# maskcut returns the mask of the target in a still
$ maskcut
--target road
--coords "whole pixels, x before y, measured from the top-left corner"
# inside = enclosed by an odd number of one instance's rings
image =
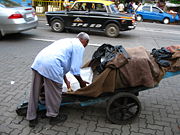
[[[37,134],[42,135],[46,134],[51,135],[126,135],[180,135],[180,83],[180,75],[171,78],[165,79],[160,82],[159,86],[150,90],[141,92],[138,97],[142,105],[142,111],[140,116],[134,123],[127,125],[120,125],[112,124],[107,120],[105,110],[105,104],[99,104],[87,107],[72,106],[63,108],[61,111],[68,114],[68,120],[64,123],[53,126],[49,126],[47,119],[40,119],[40,124],[34,129],[28,128],[28,122],[22,117],[18,116],[15,112],[17,105],[27,100],[31,84],[31,72],[30,67],[35,57],[40,50],[54,41],[58,39],[69,37],[75,37],[77,33],[53,33],[43,20],[40,19],[38,29],[24,32],[20,34],[10,35],[4,38],[0,43],[0,85],[0,135],[33,135]],[[167,25],[161,24],[144,22],[146,23],[138,23],[136,29],[131,31],[122,32],[118,38],[110,38],[106,37],[101,34],[90,34],[91,39],[89,45],[85,50],[84,63],[88,61],[97,47],[105,43],[116,45],[122,45],[125,47],[143,46],[149,50],[166,46],[180,44],[180,29],[179,25]]]

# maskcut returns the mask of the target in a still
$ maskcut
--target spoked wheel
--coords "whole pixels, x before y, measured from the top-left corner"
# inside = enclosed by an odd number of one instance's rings
[[[108,104],[106,110],[107,116],[110,121],[115,124],[128,124],[134,121],[140,114],[141,110],[141,106],[140,102],[136,96],[130,93],[122,92],[121,92],[109,99]]]
[[[52,21],[51,26],[52,30],[55,32],[62,32],[64,29],[64,24],[61,20],[57,19],[56,19]]]
[[[2,35],[1,30],[0,32],[0,40],[1,40],[3,36]]]

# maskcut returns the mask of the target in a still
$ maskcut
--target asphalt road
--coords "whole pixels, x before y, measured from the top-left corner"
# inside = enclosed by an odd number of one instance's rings
[[[142,111],[139,118],[131,124],[125,125],[120,125],[112,124],[107,120],[105,111],[106,104],[101,103],[93,106],[83,107],[73,106],[62,108],[61,111],[68,114],[68,120],[64,123],[53,126],[49,126],[47,119],[40,119],[39,124],[35,129],[28,128],[28,122],[23,117],[19,116],[15,113],[16,106],[28,99],[29,92],[31,84],[31,71],[30,67],[35,57],[40,50],[54,41],[58,39],[69,37],[75,37],[77,33],[57,33],[51,32],[51,29],[47,26],[45,20],[40,20],[38,29],[24,32],[20,34],[6,36],[0,43],[0,109],[0,134],[3,135],[48,135],[180,135],[180,129],[180,75],[165,79],[161,81],[158,87],[140,93],[138,97],[142,105]],[[161,47],[180,44],[180,25],[167,25],[156,23],[147,23],[138,23],[136,29],[131,31],[122,32],[118,38],[108,38],[101,34],[90,34],[91,41],[85,51],[84,62],[87,62],[91,57],[93,53],[98,47],[104,43],[108,43],[114,45],[122,45],[126,47],[144,46],[148,50]]]

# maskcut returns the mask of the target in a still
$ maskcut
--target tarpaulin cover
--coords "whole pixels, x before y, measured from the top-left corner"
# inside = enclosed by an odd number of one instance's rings
[[[122,57],[124,59],[121,54],[117,54],[115,58],[107,63],[106,66],[105,70],[99,74],[94,70],[93,71],[93,80],[91,84],[86,87],[79,89],[75,92],[71,92],[68,94],[85,95],[83,96],[97,97],[103,93],[108,92],[114,92],[115,89],[121,88],[134,87],[138,86],[153,87],[158,84],[160,80],[161,80],[165,73],[164,69],[159,66],[155,61],[155,60],[145,48],[141,46],[137,47],[131,48],[126,48],[126,50],[130,57],[130,59],[127,59],[128,62],[122,66],[121,61]],[[86,67],[90,66],[88,62],[84,67]],[[97,66],[95,65],[90,65],[93,66]]]

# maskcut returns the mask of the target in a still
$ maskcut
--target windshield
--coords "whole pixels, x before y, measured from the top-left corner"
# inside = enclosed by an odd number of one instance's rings
[[[8,0],[0,0],[0,7],[21,7],[21,5],[15,2]]]
[[[112,13],[118,14],[119,12],[117,6],[115,4],[111,4],[110,6]]]

